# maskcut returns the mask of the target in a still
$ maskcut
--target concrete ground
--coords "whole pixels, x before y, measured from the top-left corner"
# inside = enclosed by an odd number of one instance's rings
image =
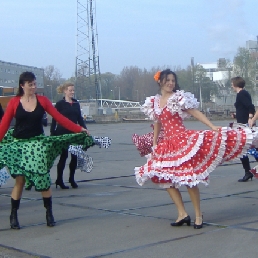
[[[149,257],[193,257],[225,257],[230,258],[257,257],[258,249],[257,243],[258,231],[258,181],[254,180],[242,183],[236,181],[243,176],[242,165],[238,162],[221,165],[210,176],[211,182],[208,187],[200,185],[201,197],[201,204],[205,223],[203,229],[195,230],[192,225],[175,228],[169,225],[177,218],[177,210],[165,190],[158,187],[149,182],[142,187],[136,184],[133,168],[145,163],[145,157],[140,157],[131,141],[131,134],[136,133],[142,134],[150,131],[149,123],[120,123],[116,124],[89,124],[88,127],[92,135],[112,137],[112,146],[108,149],[91,148],[88,152],[94,158],[94,167],[91,173],[76,172],[76,179],[79,185],[78,189],[63,190],[55,187],[54,183],[56,176],[56,164],[51,170],[53,197],[53,211],[57,225],[52,228],[46,227],[45,212],[40,193],[33,191],[24,191],[19,211],[20,230],[10,230],[9,222],[10,208],[10,195],[14,181],[9,180],[7,185],[0,187],[0,257],[10,258],[17,257],[51,257],[55,258],[74,257],[79,258],[102,257],[132,257],[136,258]],[[186,208],[193,221],[195,214],[185,187],[181,189]],[[193,129],[207,129],[200,122],[186,122],[187,127]],[[63,177],[68,186],[68,165]],[[213,122],[218,125],[228,125],[228,121]],[[252,165],[256,164],[251,157]]]

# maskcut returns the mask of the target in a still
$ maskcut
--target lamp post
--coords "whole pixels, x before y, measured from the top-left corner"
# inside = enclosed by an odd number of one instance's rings
[[[137,92],[136,98],[137,96],[137,101],[139,101],[139,94],[138,90],[134,90]]]
[[[47,87],[51,87],[51,101],[53,104],[53,98],[52,89],[52,85],[47,85]]]
[[[111,90],[111,98],[113,94],[113,99],[115,99],[114,92],[114,90]]]
[[[119,92],[119,102],[120,100],[120,86],[118,86]]]

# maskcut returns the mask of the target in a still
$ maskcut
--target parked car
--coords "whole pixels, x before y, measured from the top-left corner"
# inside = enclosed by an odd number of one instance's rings
[[[83,118],[86,124],[89,123],[96,123],[96,122],[93,118],[92,116],[88,115],[89,116],[84,115]]]

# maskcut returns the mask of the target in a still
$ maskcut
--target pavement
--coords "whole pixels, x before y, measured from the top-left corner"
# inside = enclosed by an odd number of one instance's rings
[[[257,241],[258,233],[258,180],[254,179],[243,184],[236,181],[243,176],[242,164],[238,161],[221,165],[210,176],[211,182],[208,188],[200,184],[201,203],[204,219],[204,227],[199,230],[193,229],[194,211],[185,187],[180,188],[185,204],[186,209],[192,219],[191,226],[173,227],[169,224],[177,219],[177,210],[166,191],[149,182],[142,187],[137,184],[134,177],[134,167],[144,164],[147,159],[140,157],[131,141],[131,135],[135,133],[142,134],[150,131],[150,123],[119,123],[115,124],[89,124],[88,128],[93,136],[108,136],[113,139],[110,149],[91,148],[88,152],[94,159],[94,167],[91,173],[76,172],[76,179],[80,188],[63,190],[52,185],[53,197],[53,212],[57,223],[55,227],[50,228],[46,226],[45,215],[41,194],[34,191],[24,191],[18,213],[21,230],[11,230],[9,225],[10,205],[10,195],[14,183],[13,178],[0,188],[0,257],[11,258],[22,257],[85,258],[98,257],[127,258],[164,257],[191,258],[204,257],[250,258],[257,257],[258,249]],[[207,129],[201,123],[194,121],[187,121],[186,126],[192,129]],[[51,170],[51,178],[54,183],[56,176],[56,163]],[[68,165],[64,174],[64,181],[68,186]],[[215,121],[215,125],[228,125],[229,121]],[[257,164],[251,157],[252,165]],[[48,126],[45,134],[49,133]]]

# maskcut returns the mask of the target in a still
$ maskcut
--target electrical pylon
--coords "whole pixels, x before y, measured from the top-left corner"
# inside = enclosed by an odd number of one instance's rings
[[[88,78],[90,87],[91,85],[95,85],[96,100],[98,106],[102,106],[102,102],[97,100],[102,99],[101,87],[100,74],[99,61],[98,46],[98,42],[97,25],[95,20],[96,14],[96,5],[95,0],[77,0],[77,50],[76,61],[75,78],[77,82],[80,77]]]

